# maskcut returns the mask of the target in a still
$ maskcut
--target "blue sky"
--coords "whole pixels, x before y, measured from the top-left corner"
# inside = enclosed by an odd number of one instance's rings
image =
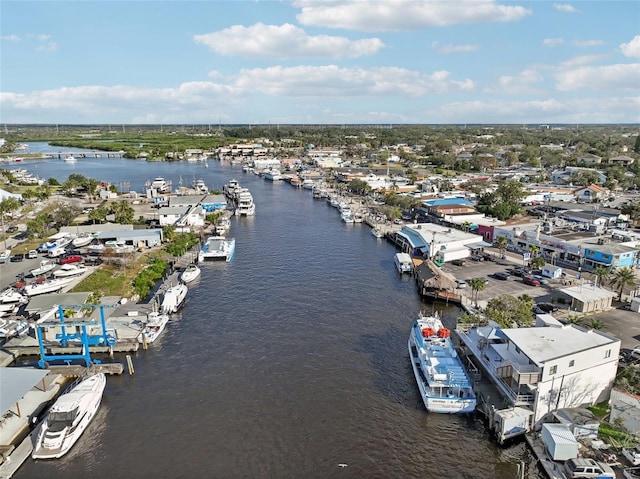
[[[511,2],[484,0],[427,0],[169,1],[0,1],[0,123],[115,124],[300,124],[599,123],[640,123],[640,5],[639,1]]]

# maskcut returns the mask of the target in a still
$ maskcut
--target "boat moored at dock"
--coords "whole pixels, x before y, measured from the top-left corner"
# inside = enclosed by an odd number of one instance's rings
[[[179,311],[184,304],[188,290],[187,285],[180,283],[171,287],[165,292],[161,306],[161,312],[167,314],[175,313]]]
[[[414,374],[424,405],[429,412],[444,413],[466,413],[474,411],[476,406],[476,396],[473,390],[471,381],[455,349],[451,339],[449,329],[445,328],[438,315],[426,316],[421,316],[413,322],[408,342],[408,349]]]
[[[407,273],[411,273],[413,270],[413,262],[410,255],[407,253],[395,253],[394,258],[394,263],[397,269],[400,274]]]
[[[49,411],[39,430],[32,455],[33,459],[50,459],[59,458],[67,453],[80,437],[95,415],[99,407],[106,384],[106,377],[104,373],[98,373],[81,380],[67,392],[59,397]]]
[[[165,313],[162,313],[155,311],[148,314],[146,323],[138,338],[139,343],[143,343],[145,342],[149,344],[153,343],[160,335],[164,330],[169,320],[169,315]]]
[[[211,260],[224,260],[228,262],[231,260],[235,250],[235,238],[230,238],[228,239],[222,236],[213,236],[208,238],[204,245],[203,245],[198,257],[199,262]]]
[[[184,270],[181,274],[179,279],[186,284],[192,282],[199,278],[201,274],[200,268],[195,264],[191,262]]]

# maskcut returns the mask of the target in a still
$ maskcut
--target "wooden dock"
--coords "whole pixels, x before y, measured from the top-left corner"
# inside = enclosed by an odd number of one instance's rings
[[[538,462],[546,474],[551,479],[566,479],[566,475],[561,470],[559,464],[555,462],[549,457],[541,440],[530,433],[526,433],[525,436],[526,441],[536,457]]]

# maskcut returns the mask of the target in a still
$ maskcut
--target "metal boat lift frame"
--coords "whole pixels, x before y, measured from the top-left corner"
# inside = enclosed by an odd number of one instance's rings
[[[61,361],[69,363],[74,360],[81,359],[85,361],[85,365],[89,367],[93,364],[99,364],[100,360],[91,360],[90,345],[94,345],[101,344],[107,346],[111,346],[116,343],[116,338],[107,331],[104,310],[105,307],[116,307],[116,305],[94,305],[86,304],[84,305],[58,305],[58,312],[60,320],[57,322],[44,322],[37,324],[36,330],[40,353],[40,359],[37,364],[41,368],[46,368],[49,361]],[[61,333],[55,336],[60,339],[61,347],[67,347],[69,341],[81,339],[82,351],[80,354],[71,354],[51,355],[46,353],[46,349],[42,335],[41,327],[61,327]],[[64,312],[64,307],[81,309],[86,308],[94,309],[98,308],[100,311],[100,320],[78,321],[65,321]],[[89,335],[87,332],[87,326],[93,326],[101,324],[102,333],[98,335]],[[67,327],[77,328],[79,326],[81,329],[81,333],[67,333]]]

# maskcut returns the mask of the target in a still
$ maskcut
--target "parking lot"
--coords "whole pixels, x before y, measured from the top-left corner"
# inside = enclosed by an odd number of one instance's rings
[[[445,263],[443,270],[451,274],[457,279],[462,279],[467,282],[473,278],[481,278],[487,281],[486,288],[478,293],[478,305],[483,308],[489,300],[503,294],[507,294],[515,296],[526,294],[532,297],[536,303],[551,303],[552,298],[564,297],[570,299],[559,291],[566,287],[561,280],[549,280],[548,285],[530,286],[523,283],[522,278],[511,275],[507,280],[496,280],[492,275],[497,272],[503,272],[518,266],[523,266],[523,262],[516,255],[508,255],[506,260],[488,261],[480,261],[466,260],[463,266]],[[625,303],[614,302],[615,309],[601,312],[588,314],[583,320],[583,324],[587,327],[591,319],[598,319],[604,326],[602,330],[607,333],[620,339],[622,348],[634,348],[640,346],[640,314],[629,310],[625,308]],[[571,315],[578,314],[569,310],[569,304],[564,304],[555,303],[560,309],[552,314],[559,320],[567,319]],[[472,289],[468,284],[465,288],[456,291],[467,299],[470,305],[472,297]],[[569,276],[575,276],[576,271],[568,271]],[[585,280],[591,279],[589,274],[583,276]]]

